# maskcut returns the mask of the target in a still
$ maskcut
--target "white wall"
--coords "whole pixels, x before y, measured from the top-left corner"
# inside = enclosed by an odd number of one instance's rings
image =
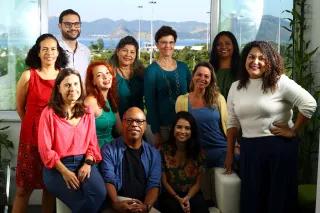
[[[313,49],[320,46],[320,26],[319,22],[320,18],[320,1],[318,0],[309,0],[306,2],[310,4],[308,8],[307,8],[309,24],[308,37],[310,38],[311,42],[310,48]],[[313,59],[313,71],[315,79],[317,85],[320,85],[320,47],[319,49]],[[320,150],[319,148],[318,167],[318,175],[317,186],[316,213],[320,212],[320,163],[319,165],[320,161],[319,162],[320,156]]]
[[[313,49],[320,46],[320,26],[319,22],[320,18],[320,1],[318,0],[308,0],[307,2],[311,5],[306,9],[308,9],[309,27],[309,35],[308,35],[311,41],[311,48]],[[320,47],[319,49],[313,59],[313,71],[315,79],[317,85],[320,85]],[[319,165],[320,161],[319,162],[320,156],[320,150],[319,148],[318,167],[318,173],[317,188],[316,209],[316,213],[320,213],[320,163]]]
[[[320,1],[318,0],[309,0],[310,4],[310,11],[311,15],[310,26],[310,34],[311,44],[311,48],[314,48],[319,47],[319,49],[316,54],[313,60],[313,71],[314,71],[317,84],[318,85],[320,85],[320,26],[319,22],[320,18],[320,12],[319,14],[320,8]]]

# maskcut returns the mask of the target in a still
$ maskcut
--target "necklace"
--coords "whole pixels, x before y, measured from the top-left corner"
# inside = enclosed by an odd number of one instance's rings
[[[161,68],[168,71],[172,71],[176,69],[177,67],[177,65],[176,60],[172,59],[168,62],[167,61],[169,60],[163,60],[159,59],[158,61],[157,59],[157,62]]]
[[[160,71],[162,72],[162,76],[166,83],[168,90],[170,102],[174,105],[175,105],[176,100],[179,95],[181,94],[180,87],[179,75],[178,70],[175,70],[170,72],[174,72],[175,76],[175,83],[174,87],[167,77],[166,74],[168,71]],[[175,88],[174,92],[173,89],[173,88]]]
[[[130,79],[132,74],[131,69],[124,69],[119,67],[117,70],[118,70],[118,72],[122,78],[129,80]]]

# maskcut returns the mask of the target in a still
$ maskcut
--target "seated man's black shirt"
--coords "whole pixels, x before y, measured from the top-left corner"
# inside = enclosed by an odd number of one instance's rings
[[[122,164],[123,170],[123,178],[122,187],[120,191],[119,190],[118,195],[122,196],[127,197],[138,199],[143,202],[144,201],[146,185],[146,177],[144,168],[141,159],[141,155],[143,147],[141,146],[138,150],[132,149],[127,146],[127,148],[124,153]]]

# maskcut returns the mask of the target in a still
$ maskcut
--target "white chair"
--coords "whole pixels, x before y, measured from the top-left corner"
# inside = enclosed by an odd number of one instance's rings
[[[209,209],[209,213],[221,213],[220,210],[214,207],[210,207]]]
[[[231,175],[224,174],[225,170],[224,168],[214,168],[215,190],[217,206],[221,213],[239,213],[240,211],[240,195],[241,181],[237,174],[235,173],[229,174]]]
[[[69,207],[60,200],[61,199],[56,198],[56,212],[59,213],[72,213],[72,212]]]

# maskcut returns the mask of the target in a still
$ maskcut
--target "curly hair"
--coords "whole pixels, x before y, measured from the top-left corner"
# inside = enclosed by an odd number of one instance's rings
[[[25,60],[26,65],[32,68],[40,69],[41,67],[41,60],[38,55],[39,55],[40,50],[40,46],[41,42],[47,39],[52,39],[56,41],[57,45],[57,49],[59,54],[56,60],[55,65],[55,69],[58,69],[65,68],[68,62],[68,58],[65,52],[61,47],[56,37],[51,34],[47,33],[48,34],[43,34],[38,37],[35,44],[32,47],[29,51]]]
[[[183,111],[181,111],[176,114],[175,119],[170,130],[169,137],[167,144],[170,146],[172,153],[169,153],[173,156],[175,155],[177,150],[176,139],[174,135],[174,130],[177,123],[180,119],[183,119],[189,122],[191,129],[191,135],[190,139],[188,139],[186,146],[186,154],[188,159],[192,159],[194,160],[198,159],[198,158],[200,154],[200,144],[198,140],[198,131],[195,119],[194,118],[189,112]]]
[[[60,92],[59,93],[59,88],[62,81],[67,77],[71,75],[76,75],[79,79],[81,90],[81,94],[74,107],[73,106],[74,112],[73,116],[69,119],[81,117],[86,113],[84,102],[85,95],[84,94],[83,84],[82,83],[80,74],[75,70],[70,68],[65,68],[61,70],[60,70],[58,75],[55,81],[54,87],[52,91],[51,97],[49,101],[48,106],[53,109],[56,114],[60,117],[64,118],[68,117],[67,111],[66,113],[63,108],[64,102]]]
[[[216,72],[218,72],[218,71],[220,67],[220,61],[217,50],[218,42],[221,36],[226,36],[231,40],[233,48],[233,52],[231,62],[231,71],[232,75],[236,78],[238,77],[240,60],[240,53],[238,44],[236,39],[234,35],[229,31],[220,31],[215,37],[213,42],[211,51],[210,56],[210,62]]]
[[[114,71],[112,68],[112,66],[104,61],[92,61],[89,65],[87,69],[85,82],[86,90],[87,94],[92,95],[97,99],[98,105],[98,106],[102,108],[106,111],[110,111],[110,110],[106,105],[106,101],[103,96],[101,92],[97,87],[97,86],[93,84],[94,79],[93,72],[94,68],[98,66],[105,66],[109,71],[112,75],[112,83],[111,87],[108,92],[107,99],[110,103],[111,109],[113,112],[117,112],[118,110],[117,85],[116,76]]]
[[[143,77],[144,73],[144,67],[143,63],[139,60],[138,59],[139,45],[135,38],[131,36],[127,36],[123,38],[122,37],[116,47],[116,48],[109,61],[114,67],[119,68],[119,60],[117,54],[118,51],[122,48],[127,45],[133,45],[135,48],[137,54],[132,65],[133,73],[133,75],[137,75],[138,76]]]
[[[206,88],[205,90],[204,99],[206,103],[207,106],[211,107],[215,106],[217,102],[217,98],[220,92],[219,93],[219,88],[217,84],[217,81],[213,66],[208,62],[199,62],[195,67],[192,72],[192,78],[193,78],[199,67],[205,67],[209,69],[211,76],[211,80],[209,84]],[[191,92],[194,91],[194,84],[192,79],[190,85],[190,90]]]
[[[284,72],[284,67],[283,63],[282,58],[278,52],[273,48],[271,44],[265,41],[252,41],[245,45],[242,51],[241,56],[241,63],[239,77],[239,83],[237,87],[238,91],[242,88],[246,88],[247,84],[249,81],[249,74],[246,69],[246,62],[248,55],[252,48],[257,48],[261,51],[263,56],[265,57],[265,61],[266,65],[265,71],[262,75],[262,89],[265,94],[270,89],[272,93],[276,89],[276,85],[280,77]]]
[[[176,32],[172,27],[168,26],[163,26],[159,28],[155,35],[155,40],[157,44],[160,39],[161,38],[165,36],[169,36],[170,35],[174,37],[174,41],[176,42],[177,38],[177,34]]]

